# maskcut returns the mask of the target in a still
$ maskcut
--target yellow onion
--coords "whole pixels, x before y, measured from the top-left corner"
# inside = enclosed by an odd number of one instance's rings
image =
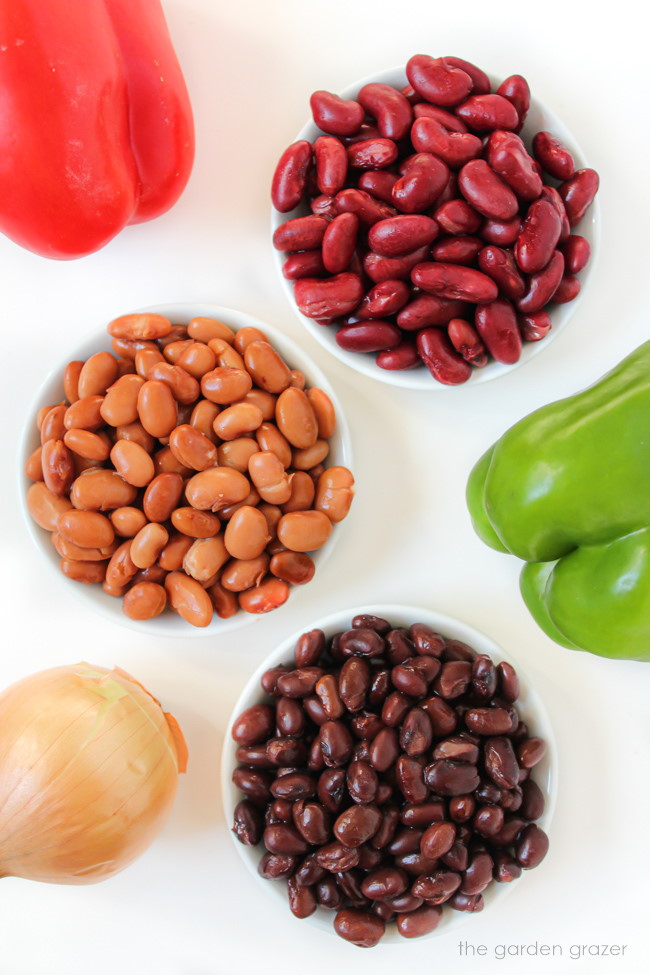
[[[42,671],[17,682],[0,695],[0,877],[13,876],[54,883],[88,884],[110,877],[134,861],[150,844],[163,825],[175,797],[179,772],[185,771],[187,754],[184,739],[175,719],[163,711],[158,701],[127,673],[82,663]]]

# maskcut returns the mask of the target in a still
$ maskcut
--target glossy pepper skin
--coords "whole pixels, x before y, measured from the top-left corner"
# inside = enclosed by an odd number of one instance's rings
[[[576,395],[540,408],[513,426],[475,465],[467,485],[467,501],[475,530],[486,544],[527,561],[521,573],[521,591],[527,606],[542,629],[559,644],[608,657],[650,660],[650,342],[646,342],[594,385]]]
[[[100,249],[128,224],[151,219],[167,211],[177,200],[189,179],[194,157],[194,135],[192,113],[186,86],[172,44],[159,0],[0,0],[0,230],[20,245],[43,256],[58,259],[76,258]]]

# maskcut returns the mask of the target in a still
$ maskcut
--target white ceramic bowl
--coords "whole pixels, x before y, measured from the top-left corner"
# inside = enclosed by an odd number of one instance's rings
[[[336,327],[324,326],[305,316],[298,310],[293,293],[293,283],[282,275],[282,266],[287,256],[273,248],[275,263],[286,295],[298,318],[319,343],[342,362],[366,376],[391,385],[414,389],[455,391],[506,375],[538,355],[564,328],[576,310],[593,274],[599,243],[599,205],[597,196],[579,226],[571,230],[587,238],[591,247],[591,259],[584,271],[580,272],[581,292],[575,300],[566,304],[550,306],[552,328],[547,337],[539,342],[524,342],[522,353],[517,363],[508,365],[491,360],[484,368],[474,368],[468,381],[457,387],[443,385],[434,379],[424,365],[409,370],[393,371],[380,368],[375,362],[375,353],[356,353],[343,350],[335,341]],[[530,110],[520,136],[527,142],[539,131],[547,130],[563,142],[573,155],[578,169],[589,165],[573,135],[553,112],[532,95]],[[340,93],[343,98],[354,99],[365,84],[372,82],[382,82],[399,89],[408,84],[404,68],[393,68],[355,82]],[[306,204],[302,204],[294,210],[285,214],[272,210],[272,232],[287,220],[310,212]],[[313,142],[322,132],[312,120],[303,127],[294,140],[306,140]],[[495,91],[502,79],[491,77],[492,87]]]
[[[357,607],[337,612],[315,622],[306,629],[321,628],[328,638],[337,632],[349,628],[353,617],[361,613],[369,613],[385,618],[394,625],[407,627],[414,622],[425,623],[446,637],[463,641],[478,652],[489,654],[494,661],[507,661],[514,665],[520,678],[521,690],[516,706],[522,719],[526,721],[531,733],[544,739],[548,751],[533,773],[545,799],[545,811],[537,823],[548,833],[555,806],[558,776],[557,746],[548,714],[538,694],[530,685],[518,662],[482,633],[458,620],[421,607],[386,604]],[[232,741],[231,732],[235,719],[247,708],[267,699],[260,686],[260,679],[267,669],[282,664],[292,664],[294,648],[301,630],[287,639],[269,655],[250,678],[236,703],[225,736],[222,757],[222,794],[227,826],[231,828],[235,806],[243,796],[232,783],[232,772],[237,765],[236,756],[237,745]],[[255,879],[271,897],[278,921],[284,916],[289,923],[298,923],[288,908],[286,884],[281,881],[267,881],[258,874],[258,864],[264,851],[261,844],[254,848],[245,846],[231,833],[238,853]],[[497,910],[504,896],[511,890],[525,891],[520,885],[534,883],[534,872],[525,871],[518,880],[510,883],[492,883],[485,893],[485,910]],[[430,937],[454,931],[469,919],[472,915],[448,908],[443,911],[441,922]],[[318,908],[315,913],[300,923],[311,924],[334,935],[333,925],[334,911]],[[380,944],[403,943],[407,940],[397,933],[395,925],[388,925]]]
[[[68,350],[64,359],[56,363],[36,394],[23,434],[19,456],[18,493],[30,537],[56,577],[72,595],[82,600],[90,608],[115,622],[156,637],[191,637],[214,636],[259,620],[264,617],[240,611],[225,621],[216,616],[206,628],[194,627],[168,609],[156,619],[145,621],[131,621],[122,611],[122,600],[106,595],[99,584],[86,585],[69,579],[62,574],[59,567],[59,557],[50,541],[50,533],[40,528],[32,519],[26,507],[26,493],[30,483],[24,473],[26,460],[40,442],[36,424],[37,411],[44,405],[64,401],[62,376],[66,365],[70,360],[84,360],[98,351],[111,351],[111,339],[105,329],[92,334],[76,347]],[[186,324],[195,316],[218,318],[235,330],[247,326],[256,327],[264,331],[290,367],[302,370],[309,385],[321,387],[332,400],[337,416],[337,428],[331,440],[330,462],[353,469],[350,433],[338,397],[324,373],[294,342],[273,327],[246,313],[215,305],[178,303],[153,306],[140,310],[160,313],[171,319],[174,324]],[[294,586],[286,603],[273,612],[281,612],[300,596],[300,590],[318,585],[318,569],[329,556],[345,523],[336,526],[326,544],[312,555],[317,571],[313,580],[306,586]]]

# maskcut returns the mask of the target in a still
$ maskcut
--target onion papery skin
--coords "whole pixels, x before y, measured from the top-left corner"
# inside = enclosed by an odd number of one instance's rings
[[[60,884],[91,884],[105,879],[124,869],[146,850],[161,829],[171,809],[177,789],[179,772],[185,771],[186,751],[184,739],[175,719],[163,711],[158,701],[126,672],[81,663],[41,671],[14,684],[0,695],[0,878],[9,876]]]

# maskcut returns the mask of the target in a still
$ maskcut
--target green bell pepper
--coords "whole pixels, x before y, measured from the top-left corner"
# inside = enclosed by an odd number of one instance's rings
[[[468,479],[467,500],[475,530],[485,543],[500,551],[511,553],[526,561],[521,576],[521,593],[535,620],[550,637],[562,645],[608,657],[650,660],[650,341],[642,345],[599,381],[580,393],[540,408],[510,428],[477,463]]]

